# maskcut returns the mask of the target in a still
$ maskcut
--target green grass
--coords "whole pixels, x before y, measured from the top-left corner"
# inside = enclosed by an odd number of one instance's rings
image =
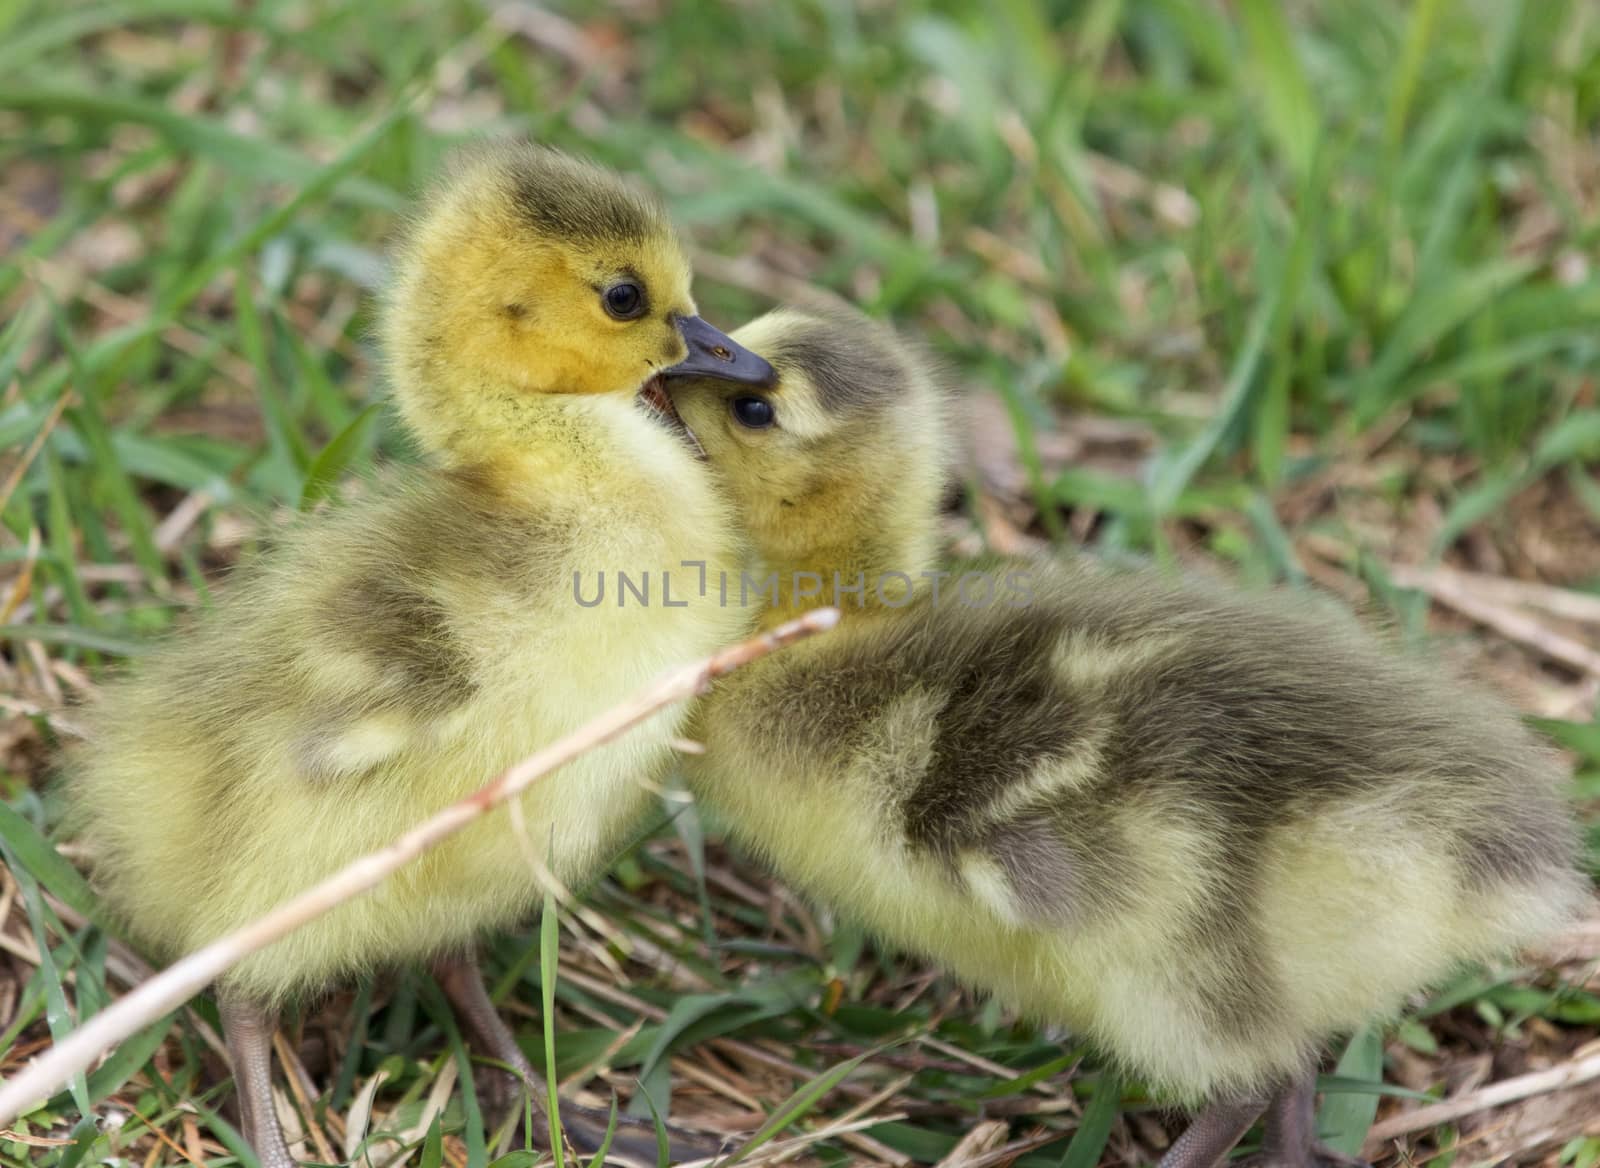
[[[731,327],[802,281],[833,289],[927,340],[1015,427],[1021,474],[972,473],[1008,529],[1108,550],[1214,562],[1248,580],[1317,581],[1424,633],[1428,606],[1391,582],[1393,565],[1441,564],[1600,592],[1600,279],[1590,268],[1600,230],[1600,13],[1586,0],[1061,0],[1049,4],[636,4],[596,18],[583,5],[314,3],[0,3],[0,491],[30,454],[0,513],[0,584],[6,856],[17,889],[9,931],[34,943],[0,1040],[20,1051],[91,1010],[122,983],[88,891],[46,842],[59,813],[42,781],[58,702],[206,599],[217,571],[249,549],[254,517],[311,503],[375,457],[406,458],[369,360],[368,307],[392,218],[453,143],[479,133],[521,133],[590,154],[659,186],[702,257],[699,299],[710,319]],[[907,993],[919,970],[781,901],[774,918],[704,873],[759,881],[683,821],[632,853],[589,901],[626,938],[646,938],[685,964],[679,981],[635,961],[625,1004],[565,977],[555,985],[562,1075],[600,1067],[630,1093],[633,1074],[676,1113],[708,1104],[666,1057],[712,1039],[777,1042],[797,1070],[725,1071],[771,1115],[791,1096],[831,1117],[861,1095],[805,1096],[804,1083],[867,1051],[849,1080],[875,1090],[909,1073],[893,1104],[917,1112],[868,1134],[931,1164],[970,1122],[974,1098],[1051,1101],[943,1049],[1022,1071],[1062,1060],[1057,1041],[992,1009],[956,1008],[940,986]],[[0,1142],[0,1163],[69,1168],[113,1153],[178,1164],[187,1138],[236,1147],[197,1025],[205,1003],[76,1084],[29,1128],[74,1143],[50,1148]],[[423,981],[404,978],[307,1018],[304,1033],[326,1047],[316,1106],[342,1115],[382,1069],[379,1107],[393,1128],[415,1126],[450,1048]],[[1550,1053],[1595,1035],[1600,996],[1534,971],[1453,986],[1389,1038],[1444,1069],[1470,1029],[1480,1040]],[[1600,801],[1600,728],[1581,678],[1448,619],[1430,626],[1503,682],[1577,755],[1586,807]],[[1012,1126],[1076,1133],[1020,1163],[1088,1165],[1145,1143],[1088,1065],[1049,1088],[1064,1105]],[[480,1161],[494,1136],[460,1091],[416,1139],[422,1163]],[[543,991],[531,933],[491,946],[504,997],[536,1009]],[[1324,1108],[1358,1144],[1373,1098],[1344,1094]],[[1346,1052],[1340,1074],[1371,1078],[1382,1050],[1370,1037]],[[128,1120],[115,1135],[74,1123],[104,1098]],[[567,928],[561,965],[611,977]],[[599,1019],[641,1027],[617,1050]],[[538,1024],[525,1021],[530,1057],[543,1058]],[[865,1153],[831,1143],[831,1163]],[[1121,1110],[1145,1106],[1130,1083]]]

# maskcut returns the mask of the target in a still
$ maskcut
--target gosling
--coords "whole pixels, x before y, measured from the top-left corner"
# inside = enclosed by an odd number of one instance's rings
[[[927,363],[886,330],[852,313],[777,311],[734,334],[772,360],[780,379],[768,390],[685,379],[671,386],[676,405],[735,501],[776,600],[770,620],[825,601],[843,608],[841,628],[728,678],[698,708],[691,731],[707,749],[686,763],[691,790],[787,881],[973,986],[1088,1037],[1113,1062],[1199,1114],[1162,1160],[1163,1168],[1211,1168],[1265,1115],[1265,1162],[1295,1168],[1351,1163],[1315,1141],[1313,1110],[1316,1063],[1330,1038],[1394,1013],[1407,997],[1466,963],[1500,957],[1555,930],[1588,899],[1557,766],[1507,710],[1291,595],[1250,593],[1141,572],[1025,559],[938,572],[935,535],[948,409]]]
[[[593,608],[576,603],[578,585],[619,569],[656,576],[689,560],[732,568],[741,552],[728,510],[682,435],[634,396],[669,366],[761,386],[772,369],[696,316],[686,256],[660,206],[606,170],[546,148],[496,144],[458,158],[407,229],[382,315],[381,344],[400,417],[428,463],[286,533],[273,550],[240,572],[216,610],[161,648],[137,675],[111,685],[90,717],[91,738],[68,763],[70,801],[103,895],[134,937],[155,954],[171,959],[242,925],[617,702],[668,667],[703,655],[746,632],[745,614],[691,593],[664,604]],[[492,815],[453,838],[370,894],[345,904],[235,967],[219,982],[219,997],[247,1135],[265,1168],[293,1168],[272,1101],[270,1039],[280,1007],[387,964],[430,962],[475,1044],[522,1075],[537,1110],[544,1089],[486,995],[471,948],[479,933],[513,924],[539,900],[542,866],[567,886],[595,876],[651,804],[647,779],[664,771],[679,714],[666,712],[642,730],[577,760],[521,798],[520,816]],[[567,1123],[576,1143],[597,1144],[604,1119],[575,1108]],[[630,1131],[615,1146],[653,1166],[655,1139]]]

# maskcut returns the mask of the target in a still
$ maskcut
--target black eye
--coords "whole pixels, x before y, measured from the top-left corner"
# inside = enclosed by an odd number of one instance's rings
[[[623,282],[611,286],[604,291],[603,301],[606,310],[614,319],[625,320],[635,319],[644,313],[646,301],[642,289],[636,284],[629,282]]]
[[[731,399],[731,410],[736,420],[745,428],[760,429],[772,426],[776,420],[776,412],[771,402],[764,398],[755,396],[744,396]]]

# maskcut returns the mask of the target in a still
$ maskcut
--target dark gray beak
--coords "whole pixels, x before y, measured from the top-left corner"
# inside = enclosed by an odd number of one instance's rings
[[[773,366],[762,357],[744,348],[697,316],[679,318],[677,326],[688,347],[688,356],[680,363],[663,371],[662,376],[669,378],[715,378],[758,387],[773,387],[777,379]]]

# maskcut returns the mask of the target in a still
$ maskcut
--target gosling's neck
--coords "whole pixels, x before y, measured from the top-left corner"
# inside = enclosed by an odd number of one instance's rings
[[[531,492],[547,498],[553,494],[618,490],[626,482],[668,477],[693,461],[674,438],[641,412],[626,394],[581,394],[532,392],[520,386],[479,386],[437,389],[414,386],[398,386],[395,396],[402,417],[417,444],[442,469],[465,473],[513,498]]]
[[[876,524],[841,522],[836,532],[821,526],[809,540],[786,538],[763,543],[764,553],[755,583],[766,589],[761,627],[769,628],[816,608],[832,605],[839,608],[846,621],[867,613],[903,608],[931,589],[938,563],[937,500],[918,499],[895,500],[899,505],[875,510]]]

